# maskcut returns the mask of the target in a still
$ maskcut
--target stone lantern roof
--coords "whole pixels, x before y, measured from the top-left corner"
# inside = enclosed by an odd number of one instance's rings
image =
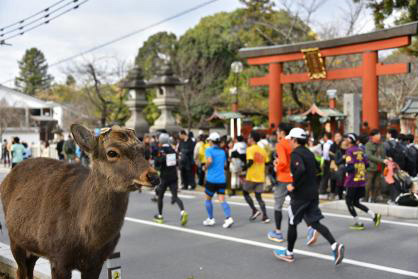
[[[146,80],[144,80],[144,77],[142,69],[137,66],[131,70],[128,74],[124,81],[122,82],[121,87],[121,88],[128,89],[143,89],[147,88],[147,84],[148,84]]]
[[[169,62],[162,62],[158,70],[156,75],[148,81],[147,85],[150,87],[157,86],[175,86],[182,85],[186,84],[186,83],[176,76],[174,74],[171,63]]]

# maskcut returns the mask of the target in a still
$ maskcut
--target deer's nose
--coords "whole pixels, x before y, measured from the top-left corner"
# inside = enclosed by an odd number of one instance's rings
[[[149,172],[148,172],[146,176],[149,182],[154,186],[156,186],[160,184],[160,179],[157,173]]]

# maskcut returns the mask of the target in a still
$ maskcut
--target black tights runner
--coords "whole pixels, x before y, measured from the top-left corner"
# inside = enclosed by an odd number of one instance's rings
[[[359,198],[357,198],[357,197],[353,199],[348,196],[346,198],[346,204],[350,213],[353,217],[356,217],[357,215],[357,211],[356,213],[355,207],[356,207],[363,211],[367,213],[369,210],[367,207],[360,203]]]
[[[264,202],[262,198],[261,193],[255,193],[255,196],[258,203],[263,214],[263,216],[267,216],[265,203]],[[253,201],[248,191],[243,191],[243,194],[246,201],[250,207],[252,209],[253,213],[257,211],[257,209],[256,209]]]
[[[274,211],[274,216],[276,225],[276,229],[279,230],[281,230],[282,214],[282,212],[277,210]]]
[[[184,210],[184,206],[182,201],[177,195],[177,185],[173,184],[168,186],[172,195],[172,204],[176,203],[182,212]],[[158,207],[158,211],[160,215],[162,215],[163,205],[163,201],[164,197],[167,187],[163,187],[157,191],[158,193],[158,202],[157,200]]]
[[[311,224],[311,226],[321,234],[330,244],[331,245],[336,242],[334,238],[327,227],[317,221]],[[298,226],[289,224],[288,233],[288,251],[292,253],[297,237],[297,227]]]

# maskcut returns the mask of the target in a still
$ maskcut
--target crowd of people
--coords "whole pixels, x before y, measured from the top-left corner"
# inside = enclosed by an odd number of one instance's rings
[[[412,190],[412,178],[418,174],[418,152],[412,135],[399,134],[396,129],[389,129],[384,142],[379,130],[372,130],[368,135],[324,133],[318,141],[300,128],[295,128],[287,123],[281,123],[272,135],[252,131],[248,137],[239,136],[234,140],[226,136],[222,137],[214,131],[208,135],[200,131],[196,140],[192,132],[181,131],[178,135],[170,134],[163,130],[153,135],[146,135],[141,139],[144,145],[145,157],[160,173],[161,183],[156,187],[153,199],[157,204],[157,213],[154,217],[154,221],[160,224],[164,223],[163,211],[164,195],[168,189],[171,193],[171,203],[178,206],[180,213],[180,224],[184,226],[188,221],[189,214],[185,209],[185,205],[178,194],[179,190],[194,190],[198,187],[203,187],[205,195],[204,205],[208,216],[203,222],[203,226],[214,226],[216,222],[214,215],[213,197],[216,195],[224,214],[223,228],[227,229],[232,227],[234,223],[231,210],[225,196],[233,196],[241,192],[250,209],[249,220],[254,221],[261,216],[261,223],[271,223],[262,194],[268,191],[274,191],[274,229],[268,232],[267,236],[271,241],[285,242],[285,234],[282,230],[282,213],[285,200],[290,198],[288,209],[289,221],[287,236],[288,249],[274,251],[275,257],[288,262],[294,262],[293,248],[297,238],[297,225],[303,220],[308,228],[306,245],[314,245],[320,233],[329,243],[334,256],[335,264],[340,264],[344,256],[344,245],[337,242],[328,228],[320,223],[323,216],[319,207],[319,199],[345,199],[348,211],[353,216],[353,222],[350,228],[356,230],[364,230],[365,226],[360,221],[356,209],[363,211],[369,215],[377,228],[381,222],[381,215],[371,210],[361,202],[377,202],[400,203],[400,198]],[[66,141],[60,136],[56,146],[58,157],[71,163],[76,161],[89,165],[88,155],[76,145],[70,135]],[[10,162],[12,166],[29,157],[28,148],[21,144],[19,138],[15,138],[10,146],[6,140],[2,146],[2,162]],[[251,195],[253,194],[258,204],[257,208]]]

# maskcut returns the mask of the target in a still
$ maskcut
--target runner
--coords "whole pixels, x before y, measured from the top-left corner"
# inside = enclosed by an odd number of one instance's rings
[[[293,183],[287,186],[289,193],[290,191],[291,200],[289,208],[288,249],[283,249],[275,250],[273,254],[279,259],[288,262],[294,262],[293,248],[297,238],[297,225],[301,222],[303,218],[310,223],[312,227],[318,231],[321,235],[325,237],[330,244],[334,257],[334,261],[337,266],[342,262],[344,255],[344,245],[336,242],[329,230],[318,221],[324,218],[319,208],[319,199],[318,186],[315,179],[318,170],[318,166],[313,153],[306,148],[307,138],[306,132],[300,128],[293,128],[286,138],[291,139],[291,144],[294,150],[291,155],[291,171],[293,178]]]
[[[345,171],[346,175],[344,185],[346,188],[346,202],[348,210],[353,217],[355,223],[349,228],[356,230],[364,230],[364,225],[360,222],[355,209],[356,207],[370,215],[373,220],[376,227],[380,225],[381,219],[381,214],[375,213],[364,205],[360,203],[360,198],[365,197],[366,175],[366,170],[367,160],[362,149],[357,146],[358,137],[353,132],[344,136],[345,143],[348,147],[345,157]]]
[[[204,226],[212,226],[216,224],[213,214],[213,206],[212,199],[215,193],[217,193],[223,209],[225,217],[225,221],[222,228],[230,228],[234,222],[231,216],[231,210],[229,204],[225,200],[226,181],[225,172],[225,168],[227,161],[225,151],[219,147],[220,141],[220,137],[218,133],[214,132],[207,138],[211,146],[205,151],[207,175],[205,188],[206,198],[205,204],[208,214],[208,218],[202,222]]]
[[[281,230],[282,214],[282,210],[285,199],[288,194],[287,187],[288,184],[293,182],[290,166],[292,147],[290,142],[291,141],[285,138],[289,133],[292,128],[291,124],[281,122],[277,130],[277,138],[278,142],[276,146],[277,159],[275,161],[277,179],[278,183],[274,188],[274,209],[276,229],[269,232],[268,235],[268,239],[278,242],[283,242],[284,240],[283,234]],[[308,226],[307,245],[313,245],[317,241],[318,235],[317,231],[307,224]]]
[[[250,147],[247,148],[247,155],[246,157],[247,161],[246,165],[247,171],[246,180],[243,186],[243,194],[246,201],[252,210],[252,214],[249,219],[252,221],[256,220],[257,217],[261,215],[260,211],[255,208],[253,200],[250,195],[251,192],[255,192],[255,196],[259,204],[260,208],[262,212],[262,223],[269,223],[270,221],[267,215],[266,208],[265,204],[262,198],[262,194],[264,190],[265,176],[265,165],[269,160],[268,156],[264,148],[260,147],[257,143],[260,139],[259,133],[253,131],[250,135],[249,142]]]
[[[168,187],[170,189],[172,196],[172,204],[176,203],[180,209],[181,213],[180,222],[182,226],[186,225],[188,220],[188,215],[184,208],[183,202],[178,196],[178,187],[177,164],[176,151],[170,146],[169,141],[170,139],[168,134],[162,133],[159,137],[159,148],[158,153],[155,159],[155,166],[160,172],[161,184],[157,187],[156,192],[158,197],[157,201],[158,207],[158,214],[154,216],[154,221],[161,224],[165,222],[162,215],[164,195]]]

